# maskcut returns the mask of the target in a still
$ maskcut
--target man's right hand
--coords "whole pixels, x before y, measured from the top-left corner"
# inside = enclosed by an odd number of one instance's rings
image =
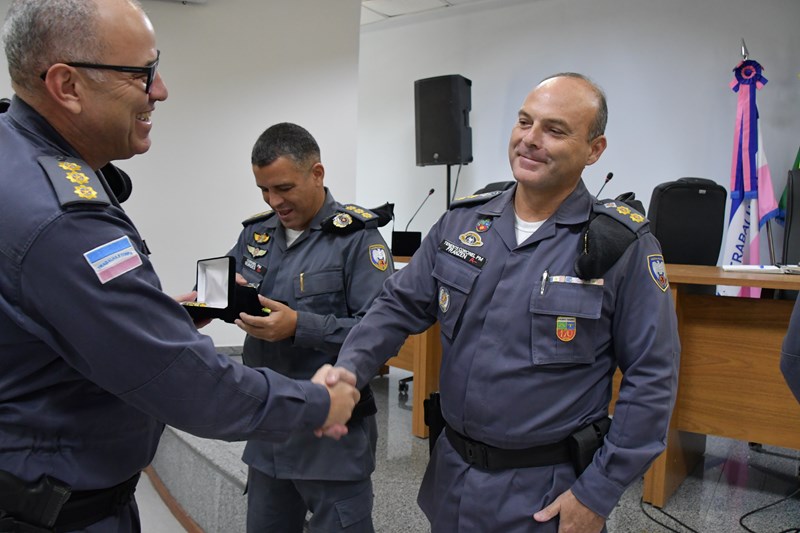
[[[360,399],[360,393],[349,380],[339,379],[333,384],[329,384],[326,378],[333,367],[327,363],[321,367],[310,380],[314,383],[325,386],[329,393],[331,401],[329,413],[324,425],[315,431],[315,435],[319,437],[323,435],[337,440],[348,433],[346,422],[350,419],[353,409]]]

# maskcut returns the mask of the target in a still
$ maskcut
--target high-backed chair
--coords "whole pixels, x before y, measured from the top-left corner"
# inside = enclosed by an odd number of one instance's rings
[[[800,169],[796,169],[788,171],[787,184],[787,197],[786,206],[785,223],[781,262],[785,264],[796,264],[800,263]],[[783,299],[796,299],[798,295],[798,291],[781,290],[776,290],[776,298]]]
[[[653,191],[648,210],[651,231],[661,244],[665,262],[676,264],[716,265],[718,260],[723,238],[727,192],[724,187],[711,180],[700,178],[688,177],[660,184]]]

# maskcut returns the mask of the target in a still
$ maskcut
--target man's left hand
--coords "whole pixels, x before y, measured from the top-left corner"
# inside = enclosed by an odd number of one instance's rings
[[[579,501],[569,489],[557,497],[555,501],[534,515],[534,519],[539,522],[546,522],[560,515],[558,533],[600,533],[605,523],[605,518],[595,513]]]
[[[295,335],[297,320],[297,312],[288,306],[277,301],[259,295],[260,304],[271,312],[267,316],[259,317],[240,312],[240,318],[235,320],[235,324],[248,334],[254,337],[272,342],[280,341]]]

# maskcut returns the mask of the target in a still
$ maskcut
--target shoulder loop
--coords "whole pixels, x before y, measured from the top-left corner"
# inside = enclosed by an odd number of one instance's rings
[[[466,206],[482,204],[495,197],[501,194],[504,191],[493,191],[484,193],[471,195],[454,199],[450,205],[450,209]]]
[[[622,224],[635,233],[639,233],[641,229],[649,225],[644,215],[626,202],[618,198],[613,200],[609,199],[599,200],[593,204],[593,213],[599,215],[605,215],[613,219]]]
[[[633,242],[643,233],[649,232],[649,225],[643,215],[620,199],[614,200],[599,200],[593,204],[589,220],[585,225],[579,245],[579,255],[574,266],[577,275],[582,279],[600,279],[615,264]]]
[[[107,206],[112,203],[102,184],[93,170],[87,163],[80,159],[62,156],[41,156],[36,159],[47,175],[51,182],[62,207],[67,207],[75,205],[88,205]]]
[[[384,226],[392,219],[394,204],[387,203],[374,209],[367,209],[354,204],[346,204],[329,217],[322,221],[321,228],[323,232],[338,234],[347,234],[364,229],[376,228]]]
[[[276,213],[272,210],[268,210],[253,215],[242,222],[242,226],[246,227],[254,223],[266,220],[272,217]]]

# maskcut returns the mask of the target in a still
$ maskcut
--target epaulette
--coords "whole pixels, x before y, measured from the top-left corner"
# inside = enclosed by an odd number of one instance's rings
[[[394,204],[388,203],[376,208],[368,209],[352,204],[345,205],[329,217],[322,221],[321,226],[322,231],[330,233],[346,234],[363,229],[374,228],[385,226],[393,217],[393,212]]]
[[[242,225],[246,227],[254,223],[269,219],[271,217],[276,213],[272,210],[268,210],[253,215],[242,222]]]
[[[458,207],[481,204],[501,194],[504,191],[492,191],[484,193],[471,195],[454,199],[450,204],[450,209]]]
[[[80,159],[61,156],[41,156],[36,159],[44,170],[51,182],[62,207],[78,205],[86,205],[107,206],[111,204],[111,200],[101,182],[93,170],[87,163]]]
[[[626,193],[613,200],[599,200],[593,204],[590,218],[583,231],[579,246],[579,255],[574,266],[577,276],[584,280],[601,278],[612,267],[628,248],[648,226],[646,218],[630,205],[641,205],[632,193]]]

